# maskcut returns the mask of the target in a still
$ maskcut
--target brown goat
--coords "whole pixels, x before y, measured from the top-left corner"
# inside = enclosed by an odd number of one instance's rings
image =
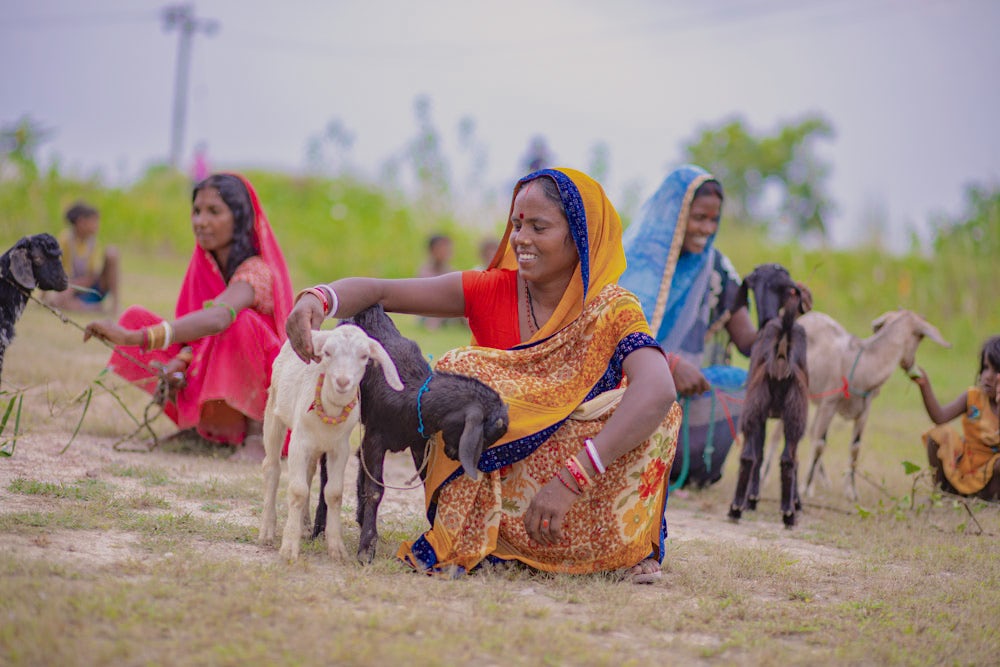
[[[783,521],[787,528],[796,523],[796,512],[801,509],[797,480],[797,446],[805,432],[808,413],[808,380],[805,330],[795,322],[799,314],[802,296],[800,290],[785,271],[772,271],[764,285],[759,277],[751,283],[756,290],[780,291],[784,296],[780,313],[763,324],[752,347],[748,383],[740,424],[740,429],[744,442],[740,460],[740,471],[733,502],[728,514],[732,520],[740,520],[743,509],[755,509],[760,496],[760,467],[763,460],[767,418],[781,418],[784,427],[785,445],[781,458],[781,508]]]

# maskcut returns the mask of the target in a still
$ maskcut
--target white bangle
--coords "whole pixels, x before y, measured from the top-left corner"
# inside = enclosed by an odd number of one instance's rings
[[[586,438],[584,442],[589,457],[595,469],[598,474],[605,474],[606,468],[602,461],[595,445],[591,438]]]
[[[173,333],[172,327],[168,321],[163,320],[162,324],[164,328],[164,332],[165,336],[161,349],[165,350],[171,345]]]
[[[321,290],[328,295],[328,299],[330,307],[326,315],[327,318],[334,318],[339,307],[339,298],[335,291],[328,285],[324,284],[316,285],[316,289]]]

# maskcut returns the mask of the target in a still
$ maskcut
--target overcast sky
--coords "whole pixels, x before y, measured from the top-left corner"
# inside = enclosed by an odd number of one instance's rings
[[[432,102],[432,116],[461,170],[456,139],[459,120],[470,116],[488,156],[487,180],[506,191],[533,135],[546,137],[558,164],[587,169],[594,144],[605,142],[612,158],[606,188],[614,201],[631,184],[647,197],[681,157],[681,144],[706,126],[739,116],[756,132],[768,132],[813,112],[825,116],[837,133],[818,150],[834,166],[829,191],[840,208],[828,223],[835,243],[845,245],[862,234],[866,211],[883,210],[900,239],[909,227],[923,232],[932,213],[959,214],[966,183],[1000,184],[1000,3],[992,0],[765,0],[686,2],[651,0],[507,0],[364,0],[198,0],[195,15],[218,21],[218,32],[194,37],[184,154],[186,164],[197,141],[207,142],[213,167],[265,166],[298,171],[306,166],[306,142],[335,118],[355,137],[349,158],[357,170],[370,177],[415,134],[414,99],[425,94]],[[54,131],[42,155],[58,155],[65,168],[84,173],[100,168],[110,182],[121,182],[168,155],[178,33],[164,30],[160,10],[171,3],[137,0],[0,0],[0,124],[27,115]]]

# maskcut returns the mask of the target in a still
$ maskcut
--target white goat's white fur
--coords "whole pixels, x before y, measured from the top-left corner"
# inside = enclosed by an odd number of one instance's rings
[[[395,367],[384,348],[357,326],[344,324],[333,329],[313,332],[313,347],[321,358],[320,362],[307,364],[300,360],[287,340],[273,363],[271,383],[263,422],[263,437],[266,454],[264,462],[264,504],[258,541],[262,544],[272,544],[276,531],[276,497],[281,471],[280,459],[287,429],[291,429],[287,462],[289,478],[287,493],[288,514],[281,540],[280,555],[289,560],[297,560],[303,527],[307,521],[309,489],[321,454],[326,453],[329,478],[324,494],[328,508],[325,532],[330,558],[346,562],[348,554],[343,542],[340,513],[346,464],[350,453],[349,435],[360,420],[360,403],[356,404],[343,422],[334,425],[323,422],[316,410],[311,410],[320,374],[326,375],[320,395],[324,413],[333,419],[341,414],[345,407],[358,398],[358,387],[370,359],[379,364],[388,384],[396,390],[403,388]]]
[[[808,496],[813,496],[813,480],[818,473],[829,486],[829,481],[821,461],[829,426],[835,413],[854,423],[850,454],[850,468],[845,480],[845,494],[853,501],[858,500],[855,477],[863,432],[873,400],[897,367],[906,371],[914,367],[916,350],[922,339],[926,337],[945,347],[950,347],[938,329],[911,311],[901,309],[884,313],[872,323],[874,334],[864,339],[857,338],[830,316],[813,310],[799,318],[798,323],[806,330],[810,401],[817,406],[809,431],[813,447],[813,455],[805,491]],[[765,475],[778,444],[772,439],[765,469]],[[849,396],[845,397],[842,390],[848,379]]]

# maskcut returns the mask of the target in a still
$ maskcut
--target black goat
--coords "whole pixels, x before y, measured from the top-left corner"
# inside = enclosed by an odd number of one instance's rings
[[[733,502],[728,514],[733,521],[741,518],[743,508],[755,509],[760,496],[760,467],[763,460],[767,418],[781,418],[784,427],[785,445],[781,458],[781,508],[783,521],[787,528],[795,524],[797,511],[801,509],[797,480],[797,446],[805,431],[808,413],[808,381],[805,329],[795,322],[800,313],[802,294],[785,269],[779,265],[772,264],[759,266],[743,281],[738,298],[745,306],[748,288],[753,288],[762,325],[752,346],[748,383],[740,423],[744,444],[740,459],[740,471]]]
[[[360,384],[361,420],[365,430],[358,453],[359,467],[357,482],[357,521],[361,527],[358,560],[367,564],[373,560],[377,542],[377,512],[384,493],[383,470],[385,453],[409,450],[414,464],[422,479],[428,438],[439,430],[443,434],[446,455],[461,462],[467,474],[475,478],[481,452],[505,434],[508,426],[507,406],[496,391],[474,378],[445,372],[432,372],[417,343],[402,336],[391,319],[379,304],[364,310],[345,322],[357,325],[384,347],[393,361],[404,387],[400,393],[389,387],[379,369],[369,366]],[[321,492],[315,518],[313,537],[318,536],[325,528],[327,507],[322,492],[326,482],[325,456],[320,460]]]
[[[60,246],[52,235],[43,233],[24,237],[0,257],[0,376],[2,376],[3,359],[6,349],[15,336],[15,325],[22,313],[32,290],[36,288],[44,290],[62,291],[68,287],[68,278],[62,263]]]

